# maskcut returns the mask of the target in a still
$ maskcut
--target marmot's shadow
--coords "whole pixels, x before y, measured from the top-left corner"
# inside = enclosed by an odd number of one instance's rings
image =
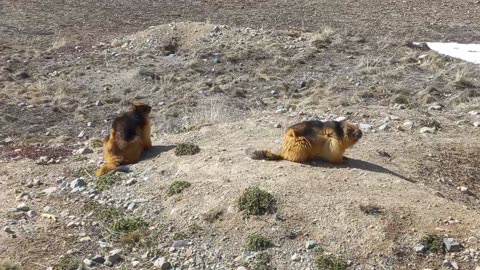
[[[315,161],[307,164],[312,166],[325,167],[332,167],[330,168],[338,167],[343,168],[341,167],[355,168],[363,170],[381,173],[389,174],[400,178],[407,181],[414,183],[416,183],[416,181],[404,176],[390,170],[379,165],[364,161],[358,159],[346,158],[346,164],[336,165],[320,161]]]
[[[144,152],[142,156],[141,160],[146,160],[154,158],[158,156],[163,152],[166,152],[170,150],[175,148],[175,145],[153,145],[151,148],[145,151]]]

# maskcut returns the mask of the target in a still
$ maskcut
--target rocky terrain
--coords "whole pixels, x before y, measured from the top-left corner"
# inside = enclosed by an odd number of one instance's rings
[[[422,4],[402,16],[416,21],[393,19],[375,31],[369,26],[378,24],[343,12],[333,19],[317,12],[312,3],[300,3],[286,15],[281,1],[199,3],[174,15],[186,3],[165,3],[162,20],[154,18],[156,7],[127,3],[114,8],[91,1],[76,2],[48,14],[48,4],[3,1],[0,16],[3,41],[0,45],[0,269],[252,269],[480,269],[480,82],[480,67],[443,56],[411,43],[424,37],[468,42],[478,37],[478,30],[467,27],[479,6],[474,2],[454,6],[446,0],[434,8],[434,26],[422,28]],[[348,162],[340,167],[321,162],[304,164],[250,160],[244,152],[248,148],[279,150],[284,129],[297,122],[309,119],[345,119],[358,124],[365,134],[359,143],[347,152]],[[103,161],[101,143],[115,116],[134,100],[152,105],[152,138],[154,145],[139,163],[123,167],[120,171],[97,179],[94,172]],[[390,8],[387,4],[377,6],[378,20],[385,20]],[[454,18],[455,23],[443,21],[436,16],[461,13],[465,16]],[[218,18],[201,12],[206,6],[217,6]],[[264,14],[269,6],[277,19],[245,15]],[[355,20],[366,22],[362,32]],[[336,10],[331,4],[323,3],[326,10]],[[131,16],[114,20],[112,14]],[[411,9],[405,1],[396,7]],[[103,25],[99,13],[109,18]],[[59,22],[63,23],[45,25],[54,18]],[[86,14],[83,23],[78,22],[80,14]],[[293,16],[301,7],[303,16]],[[279,23],[285,16],[291,21]],[[91,14],[85,11],[96,5]]]

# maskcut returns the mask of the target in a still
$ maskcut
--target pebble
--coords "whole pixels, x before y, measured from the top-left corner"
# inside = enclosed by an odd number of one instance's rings
[[[98,244],[100,248],[111,248],[112,246],[110,243],[101,241],[98,241]]]
[[[434,104],[428,108],[430,109],[428,110],[438,110],[436,111],[442,110],[444,106],[441,104],[436,103],[438,104]]]
[[[7,226],[2,229],[2,230],[8,234],[14,234],[14,233],[13,229],[12,231],[10,227]]]
[[[129,179],[126,183],[127,186],[130,186],[135,184],[138,182],[134,179]]]
[[[421,244],[417,244],[415,247],[415,252],[417,253],[421,253],[425,252],[426,248],[425,246]]]
[[[172,269],[172,267],[170,263],[163,257],[160,257],[154,261],[154,267],[156,267],[162,270],[165,270]]]
[[[25,203],[21,203],[17,205],[16,209],[17,211],[21,211],[26,212],[30,210],[30,209]]]
[[[424,127],[423,126],[420,130],[420,133],[428,133],[430,134],[435,132],[436,130],[436,128]]]
[[[82,155],[89,154],[93,153],[93,150],[88,147],[83,147],[85,148],[81,148],[76,151],[75,154]]]
[[[33,218],[37,216],[37,214],[34,210],[30,210],[26,213],[29,218]]]
[[[186,240],[176,240],[173,244],[172,246],[176,248],[179,248],[184,247],[188,245],[188,241]]]
[[[135,209],[136,205],[134,202],[132,202],[128,204],[127,209],[127,210],[131,211]]]
[[[47,195],[51,195],[53,193],[57,191],[57,187],[50,187],[48,188],[47,188],[41,191],[43,192],[40,193],[43,193]]]
[[[473,123],[473,126],[476,127],[480,127],[480,121],[477,121]]]
[[[464,193],[467,193],[468,191],[468,187],[462,186],[458,187],[457,189]]]
[[[300,255],[296,254],[294,254],[291,258],[292,261],[297,262],[301,260],[301,259]]]
[[[478,111],[470,111],[469,114],[473,116],[478,115],[480,115],[480,112]]]
[[[347,118],[342,116],[340,117],[338,117],[334,120],[340,122],[346,120]]]
[[[79,138],[83,138],[85,135],[85,131],[82,130],[78,135],[77,137]]]
[[[408,130],[412,129],[414,125],[413,121],[407,120],[403,123],[403,127]]]
[[[305,245],[306,249],[312,249],[317,246],[317,242],[314,240],[308,240]]]
[[[236,269],[239,270],[248,270],[248,269],[242,266],[240,266]]]
[[[121,249],[111,250],[110,254],[105,257],[105,264],[113,265],[123,260],[122,259],[121,254]]]
[[[96,255],[90,259],[85,259],[84,262],[86,265],[91,267],[92,266],[100,265],[105,263],[105,259],[104,257],[99,255]],[[89,264],[86,263],[89,262]]]
[[[96,101],[95,105],[98,106],[104,105],[103,104],[101,100],[97,100],[99,101]]]
[[[82,177],[78,178],[74,180],[70,183],[70,188],[72,189],[84,187],[86,186],[86,183]]]
[[[377,129],[380,130],[388,130],[390,127],[388,123],[386,123],[382,125]]]
[[[464,248],[462,244],[457,240],[453,238],[445,238],[443,241],[447,251],[450,252],[458,252],[463,250]]]
[[[363,124],[363,123],[359,125],[360,129],[366,131],[370,130],[372,127],[372,125],[367,124]]]
[[[274,125],[274,128],[281,128],[282,127],[281,124],[278,123]]]

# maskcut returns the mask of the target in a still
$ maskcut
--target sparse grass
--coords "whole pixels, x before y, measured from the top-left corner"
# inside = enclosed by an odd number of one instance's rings
[[[90,146],[93,148],[99,148],[103,146],[103,143],[101,139],[95,138],[97,139],[92,139],[90,142]]]
[[[254,263],[250,266],[250,269],[255,270],[273,270],[274,268],[271,263],[271,255],[266,252],[260,252],[262,253],[258,253],[255,257]]]
[[[176,240],[183,240],[188,238],[186,234],[182,232],[177,232],[173,235],[173,239]]]
[[[329,255],[321,254],[323,255],[318,255],[316,259],[315,258],[315,263],[317,267],[318,270],[346,270],[348,266],[347,262],[340,258],[333,255]]]
[[[273,196],[269,192],[264,191],[257,187],[250,187],[242,194],[238,200],[238,206],[240,211],[244,211],[246,215],[261,215],[273,212],[275,207],[276,201]]]
[[[186,155],[194,155],[200,152],[200,148],[197,145],[189,143],[182,143],[178,145],[177,146],[175,149],[175,155],[179,156]]]
[[[101,176],[96,180],[96,186],[95,186],[97,190],[102,191],[107,189],[114,185],[114,184],[120,180],[120,177],[117,175],[113,173],[109,173]]]
[[[184,189],[189,188],[191,185],[192,184],[186,181],[174,181],[169,187],[167,194],[169,196],[170,196],[181,193]]]
[[[392,101],[393,103],[402,104],[409,104],[410,102],[409,97],[405,95],[401,94],[398,94],[392,97]]]
[[[360,210],[366,214],[371,215],[379,215],[383,214],[383,210],[380,206],[373,204],[365,204],[367,205],[362,204],[360,205],[359,206]]]
[[[212,223],[219,219],[223,214],[223,210],[221,209],[213,209],[202,215],[203,220],[208,221],[206,222]]]
[[[148,225],[146,222],[139,218],[121,218],[121,219],[114,221],[111,225],[111,227],[112,231],[120,233],[127,233],[145,229]]]
[[[132,246],[134,246],[141,242],[141,241],[145,239],[146,235],[145,230],[135,230],[137,231],[128,232],[120,236],[120,242],[125,245]]]
[[[335,32],[332,28],[328,27],[325,27],[322,31],[321,33],[316,34],[311,37],[311,41],[310,42],[311,46],[319,49],[322,48],[326,48],[332,43]]]
[[[444,253],[444,250],[442,237],[435,235],[426,235],[421,239],[419,243],[425,246],[425,247],[426,252],[429,252],[435,254]]]
[[[194,223],[188,226],[188,232],[190,235],[194,235],[198,234],[203,231],[203,228],[197,224],[195,223]]]
[[[252,234],[248,236],[246,248],[250,251],[260,251],[265,250],[271,247],[273,247],[273,244],[271,240],[263,236],[256,234]]]
[[[466,71],[464,70],[458,70],[453,81],[452,82],[453,85],[458,88],[471,88],[475,87],[475,82],[474,84],[473,79],[468,76]]]
[[[439,129],[441,128],[441,124],[439,122],[432,118],[424,118],[420,120],[420,124],[425,127],[427,127]]]
[[[62,258],[56,268],[53,269],[60,270],[86,270],[86,268],[80,260],[80,259],[74,257],[68,256]]]
[[[0,270],[21,270],[21,267],[17,264],[15,264],[7,260],[2,260],[4,261],[0,261]]]
[[[102,205],[97,202],[93,201],[88,201],[83,207],[83,209],[87,212],[93,212],[93,215],[100,220],[104,221],[105,222],[109,222],[123,215],[122,211],[119,210],[108,206]]]

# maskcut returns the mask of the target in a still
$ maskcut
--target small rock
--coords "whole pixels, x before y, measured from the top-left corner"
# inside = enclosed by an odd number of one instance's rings
[[[165,270],[172,269],[172,267],[170,263],[163,257],[160,257],[154,261],[154,267],[156,267],[162,270]]]
[[[87,236],[85,237],[83,237],[79,239],[79,242],[83,242],[81,243],[86,242],[90,242],[91,240],[91,238]]]
[[[78,178],[74,180],[70,183],[70,187],[71,189],[85,187],[86,185],[86,183],[82,177]]]
[[[425,246],[421,244],[417,244],[415,247],[415,252],[418,253],[424,253],[426,249],[426,247]]]
[[[450,252],[458,252],[463,250],[464,248],[462,244],[457,240],[453,238],[445,238],[443,241],[447,251]]]
[[[240,266],[236,269],[239,270],[248,270],[248,269],[242,266]]]
[[[83,129],[78,135],[77,137],[79,138],[83,138],[85,136],[85,132]]]
[[[128,173],[130,172],[130,168],[128,166],[124,165],[117,167],[116,171],[119,172],[124,173]]]
[[[131,263],[133,267],[138,267],[136,266],[140,265],[140,262],[135,260],[134,259]]]
[[[342,116],[340,117],[338,117],[334,120],[340,122],[346,120],[347,118]]]
[[[104,105],[103,104],[101,100],[97,100],[99,101],[96,101],[95,105],[98,106]]]
[[[75,154],[82,155],[93,153],[93,150],[88,147],[83,147],[85,148],[81,148],[76,151]]]
[[[2,229],[2,230],[8,234],[13,234],[16,233],[12,230],[11,229],[11,228],[7,226]]]
[[[453,267],[450,261],[448,260],[444,260],[442,264],[443,267],[446,268],[451,268]]]
[[[130,186],[135,184],[138,182],[134,179],[129,179],[126,183],[127,186]]]
[[[428,110],[438,110],[438,111],[443,109],[444,106],[441,104],[436,103],[438,104],[434,104],[428,108],[430,109]]]
[[[473,126],[476,127],[480,127],[480,121],[477,121],[473,123]]]
[[[360,124],[359,126],[361,130],[366,131],[370,130],[372,127],[372,125],[366,124]]]
[[[37,216],[37,214],[34,210],[30,210],[26,213],[29,218],[33,218]]]
[[[179,248],[184,247],[188,245],[188,241],[186,240],[176,240],[173,244],[172,246],[176,248]]]
[[[391,126],[387,123],[386,123],[382,125],[377,129],[380,130],[388,130],[390,127]]]
[[[16,211],[21,211],[26,212],[30,210],[30,209],[25,203],[22,203],[18,204],[16,208],[18,210]]]
[[[309,240],[305,243],[307,244],[305,245],[307,249],[312,249],[317,246],[317,242],[314,240]]]
[[[296,254],[294,254],[291,258],[292,261],[297,262],[301,260],[301,259],[300,255]]]
[[[392,107],[395,109],[403,110],[406,109],[405,105],[401,104],[396,104]]]
[[[106,248],[104,249],[108,248],[112,248],[112,245],[110,243],[101,241],[98,241],[98,244],[100,248]]]
[[[112,251],[110,254],[105,257],[105,261],[104,263],[109,265],[113,265],[121,261],[122,261],[122,257],[121,257],[120,253],[116,253]],[[113,250],[116,251],[118,250]]]
[[[131,211],[135,209],[136,205],[136,204],[132,202],[128,204],[127,209],[127,210]]]
[[[13,142],[13,141],[14,140],[9,137],[7,137],[7,138],[3,140],[3,144],[9,144]]]
[[[480,115],[480,112],[478,111],[470,111],[469,114],[473,116],[478,115]]]
[[[469,189],[467,188],[469,187],[461,186],[457,188],[459,190],[464,193],[467,193]]]
[[[436,130],[436,128],[432,127],[434,128],[427,127],[423,127],[420,129],[420,133],[427,133],[431,134],[435,132]]]
[[[278,123],[273,126],[276,128],[281,128],[282,127],[281,124]]]
[[[71,221],[73,222],[68,223],[66,227],[69,228],[78,227],[80,224],[77,222]]]
[[[404,122],[402,126],[406,129],[409,130],[411,130],[412,129],[414,125],[413,121],[408,120]]]

